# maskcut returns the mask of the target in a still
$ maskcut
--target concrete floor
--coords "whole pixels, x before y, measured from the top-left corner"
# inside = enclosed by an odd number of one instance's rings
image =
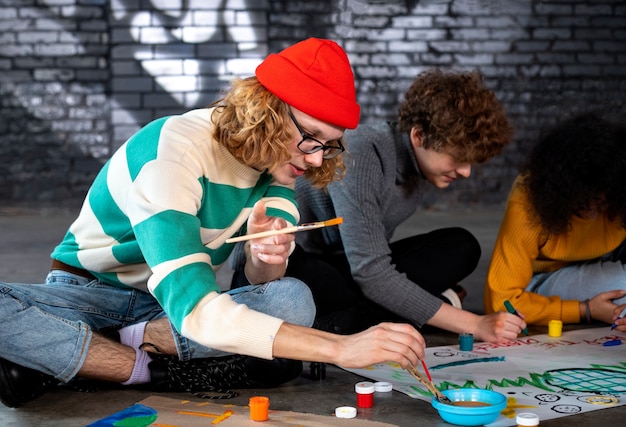
[[[76,212],[65,212],[0,208],[0,234],[3,243],[0,247],[0,281],[33,283],[42,282],[49,267],[49,254],[54,245],[60,240]],[[83,426],[123,409],[156,393],[120,388],[102,389],[94,393],[85,393],[60,388],[41,397],[18,409],[11,409],[0,405],[0,426],[78,427]],[[354,384],[363,378],[333,366],[327,366],[326,380],[314,381],[302,377],[278,388],[266,390],[241,390],[239,397],[219,402],[245,406],[250,396],[262,394],[270,397],[272,409],[330,415],[334,414],[334,408],[346,405],[355,406]],[[482,291],[483,281],[502,211],[501,206],[473,208],[452,208],[444,212],[419,212],[396,233],[400,237],[450,225],[462,225],[474,233],[483,245],[483,254],[478,269],[462,283],[469,293],[464,303],[465,308],[478,313],[482,312]],[[446,426],[430,404],[394,391],[393,393],[376,395],[374,408],[360,411],[358,417],[403,426]],[[626,416],[625,406],[540,422],[542,426],[579,426],[622,425]],[[436,346],[458,344],[458,337],[450,333],[430,330],[424,332],[428,346]],[[162,395],[175,398],[190,399],[189,394],[170,393]],[[224,284],[228,283],[229,271],[224,269],[219,276]],[[545,328],[530,328],[531,333],[546,333]]]

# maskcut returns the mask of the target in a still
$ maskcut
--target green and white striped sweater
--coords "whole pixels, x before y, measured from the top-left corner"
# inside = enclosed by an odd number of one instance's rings
[[[150,291],[157,299],[179,332],[190,339],[213,348],[267,358],[272,358],[272,340],[281,324],[281,320],[253,311],[232,301],[228,295],[220,294],[214,271],[227,259],[234,245],[223,243],[229,237],[245,232],[247,219],[255,202],[265,200],[269,215],[281,217],[291,224],[296,224],[299,219],[293,188],[282,186],[274,182],[269,174],[259,172],[238,162],[219,144],[212,139],[211,109],[204,108],[153,121],[135,134],[113,155],[100,172],[91,187],[78,217],[51,256],[67,264],[87,270],[103,282],[122,287],[132,287]]]

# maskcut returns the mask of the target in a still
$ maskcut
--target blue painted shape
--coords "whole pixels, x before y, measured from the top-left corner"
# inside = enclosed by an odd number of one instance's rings
[[[153,423],[158,417],[156,409],[140,404],[135,404],[131,406],[100,420],[88,425],[87,427],[146,427]]]

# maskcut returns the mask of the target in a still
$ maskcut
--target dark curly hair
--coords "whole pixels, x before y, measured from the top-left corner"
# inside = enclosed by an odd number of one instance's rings
[[[424,148],[451,154],[457,161],[471,163],[482,163],[501,153],[505,145],[512,140],[514,130],[508,119],[504,109],[493,92],[484,85],[481,75],[477,72],[444,72],[438,69],[432,69],[419,74],[406,93],[399,109],[399,125],[402,132],[410,133],[412,128],[416,127],[421,135]]]
[[[610,220],[619,220],[626,229],[626,127],[622,124],[612,123],[592,113],[588,113],[571,118],[543,132],[538,142],[520,168],[523,184],[533,208],[532,217],[547,234],[558,234],[568,231],[573,216],[595,207],[604,210]]]

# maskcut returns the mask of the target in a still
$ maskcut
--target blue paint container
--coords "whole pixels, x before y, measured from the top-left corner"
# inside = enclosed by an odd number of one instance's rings
[[[443,403],[433,397],[430,404],[436,409],[443,420],[451,424],[466,426],[481,426],[495,422],[499,416],[501,411],[505,409],[507,405],[507,400],[506,396],[500,393],[493,391],[481,389],[466,389],[442,390],[442,393],[452,401],[457,403],[449,404]],[[461,402],[480,402],[488,406],[457,406]]]
[[[472,351],[473,349],[473,334],[469,333],[463,333],[459,335],[460,351]]]

